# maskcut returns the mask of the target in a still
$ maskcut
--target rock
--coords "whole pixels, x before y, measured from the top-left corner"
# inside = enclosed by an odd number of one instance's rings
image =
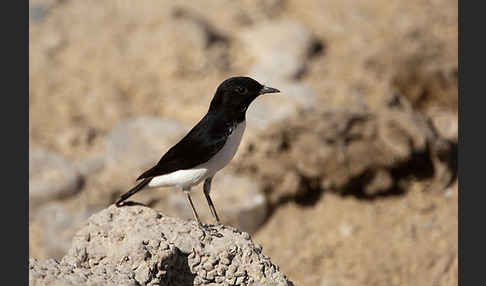
[[[312,200],[323,189],[355,194],[359,196],[372,197],[391,191],[395,191],[412,178],[423,180],[441,177],[436,183],[438,188],[444,188],[455,174],[448,164],[434,159],[437,148],[430,147],[437,145],[440,141],[428,124],[424,116],[412,110],[396,108],[389,108],[376,113],[358,108],[331,109],[313,113],[300,112],[291,119],[274,124],[247,142],[248,147],[241,150],[240,157],[245,159],[235,161],[238,173],[245,173],[257,178],[268,192],[269,204],[278,203],[282,197],[298,197]],[[442,145],[441,152],[447,154],[453,152],[450,145]]]
[[[132,118],[120,123],[109,132],[107,140],[106,155],[106,164],[122,169],[138,170],[140,168],[146,167],[157,162],[164,153],[184,135],[187,130],[183,125],[177,122],[153,117],[144,116],[142,117]]]
[[[44,261],[29,259],[29,285],[197,285],[230,282],[234,285],[293,285],[271,260],[262,254],[261,246],[254,244],[247,233],[243,233],[234,228],[222,225],[212,227],[214,231],[220,233],[220,237],[208,233],[204,235],[201,229],[193,222],[187,222],[162,215],[149,208],[140,206],[127,206],[120,208],[112,206],[90,217],[84,228],[79,231],[74,238],[70,251],[58,262],[51,259]]]
[[[82,179],[80,174],[73,163],[72,163],[60,155],[48,151],[43,149],[32,149],[29,153],[29,204],[32,206],[37,206],[42,203],[52,200],[66,198],[74,195],[80,191]]]
[[[263,70],[270,71],[272,75],[278,78],[287,80],[299,78],[305,71],[307,59],[315,49],[316,45],[321,45],[319,41],[314,37],[311,31],[300,23],[289,21],[277,21],[258,25],[246,30],[241,34],[241,38],[248,49],[248,52],[256,58],[260,65],[264,67]]]
[[[253,235],[264,222],[267,217],[267,203],[261,186],[254,180],[247,176],[243,176],[237,175],[226,170],[222,170],[213,179],[211,191],[211,198],[215,206],[222,223],[230,225]],[[169,193],[168,206],[166,205],[161,208],[155,206],[170,215],[186,219],[193,219],[192,211],[185,196],[181,190],[175,190]],[[202,185],[195,187],[191,195],[201,219],[206,223],[214,223],[206,199],[202,190]]]
[[[39,209],[35,217],[35,221],[41,225],[43,234],[41,239],[43,248],[47,257],[58,259],[67,253],[71,245],[71,241],[77,231],[81,228],[84,221],[97,210],[93,209],[80,209],[70,210],[62,204],[58,203],[50,203]]]
[[[265,186],[270,188],[269,197],[271,204],[279,201],[281,197],[294,196],[310,188],[305,186],[309,183],[308,178],[316,178],[317,184],[327,189],[345,185],[354,174],[359,174],[367,168],[370,160],[375,160],[377,156],[369,158],[374,149],[370,149],[370,144],[354,145],[351,150],[346,148],[346,138],[374,138],[375,126],[370,121],[369,113],[356,111],[335,110],[321,113],[319,117],[310,115],[316,113],[300,113],[296,115],[303,120],[286,120],[274,125],[265,132],[260,133],[253,141],[248,144],[251,148],[241,150],[241,156],[246,160],[237,160],[237,170],[243,173],[247,171],[258,178]],[[353,170],[349,170],[348,166],[352,166],[347,155],[351,152],[362,153],[368,156],[359,159]],[[264,161],[264,166],[260,163]]]

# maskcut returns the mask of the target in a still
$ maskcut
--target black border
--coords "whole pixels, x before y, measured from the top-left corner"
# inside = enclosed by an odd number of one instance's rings
[[[3,30],[2,37],[3,62],[2,93],[2,135],[3,155],[2,162],[3,170],[2,183],[7,184],[2,187],[3,198],[1,211],[3,231],[2,244],[6,265],[2,272],[8,273],[6,281],[15,279],[14,285],[28,285],[28,253],[29,247],[28,232],[28,156],[29,152],[28,125],[28,94],[29,90],[28,71],[29,48],[28,44],[29,32],[29,8],[29,1],[9,1],[3,9],[2,26]]]
[[[485,170],[483,160],[485,156],[481,155],[480,151],[486,144],[484,138],[485,122],[481,116],[485,113],[484,109],[486,105],[479,102],[486,96],[484,90],[485,74],[482,60],[486,46],[484,42],[484,24],[479,20],[484,17],[482,9],[473,9],[470,1],[458,1],[458,23],[459,33],[458,37],[459,55],[458,85],[459,97],[459,107],[458,166],[459,200],[459,235],[458,239],[459,253],[458,275],[459,273],[459,285],[483,285],[484,261],[484,243],[486,239],[484,232],[484,224],[482,220],[485,216],[484,198],[484,184]],[[465,36],[467,32],[472,43],[466,44]],[[469,94],[465,93],[465,81],[467,81]],[[466,78],[465,65],[470,67]],[[465,134],[470,134],[469,139],[465,140]],[[464,25],[467,19],[468,24],[466,30]],[[469,59],[467,65],[465,59]],[[465,3],[470,4],[467,8]]]

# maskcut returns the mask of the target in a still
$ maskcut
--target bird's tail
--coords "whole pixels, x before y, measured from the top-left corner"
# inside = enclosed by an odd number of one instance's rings
[[[125,194],[121,195],[120,199],[116,202],[116,206],[119,207],[123,206],[123,202],[130,197],[136,193],[141,190],[147,185],[149,184],[152,179],[152,177],[148,177],[150,178],[145,178],[144,180],[134,187],[127,192]]]

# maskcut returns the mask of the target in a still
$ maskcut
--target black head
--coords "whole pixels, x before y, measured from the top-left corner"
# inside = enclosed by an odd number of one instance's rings
[[[256,81],[248,77],[231,77],[222,82],[217,89],[210,106],[210,111],[220,111],[232,113],[243,113],[243,116],[251,102],[260,95],[267,93],[274,93],[279,92],[279,90],[262,85]]]

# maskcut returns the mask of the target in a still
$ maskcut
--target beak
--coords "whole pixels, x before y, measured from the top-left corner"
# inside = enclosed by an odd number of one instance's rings
[[[262,86],[264,87],[260,90],[260,94],[273,93],[277,93],[281,92],[277,89],[265,86]]]

